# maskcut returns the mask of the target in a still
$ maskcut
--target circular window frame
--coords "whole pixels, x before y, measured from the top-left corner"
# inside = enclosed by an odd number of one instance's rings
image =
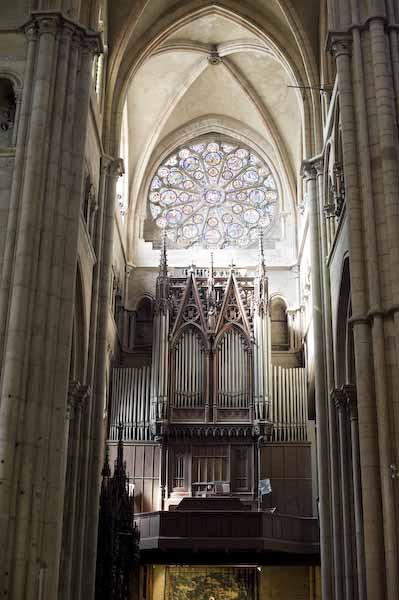
[[[265,200],[262,206],[263,210],[273,202],[274,206],[274,213],[270,223],[259,225],[258,221],[262,219],[261,215],[255,223],[243,224],[243,219],[236,218],[238,224],[249,233],[260,228],[264,231],[265,237],[270,237],[280,217],[283,200],[283,193],[280,178],[273,163],[258,144],[251,145],[240,136],[235,137],[221,132],[208,132],[190,139],[182,140],[172,148],[169,146],[158,159],[149,173],[145,190],[148,220],[159,235],[153,236],[156,238],[160,237],[164,228],[156,224],[156,219],[170,211],[175,210],[177,205],[171,204],[170,209],[164,206],[158,215],[154,215],[150,207],[156,205],[151,200],[151,194],[155,192],[151,188],[153,182],[161,168],[165,168],[167,162],[186,148],[203,144],[207,146],[212,143],[229,145],[235,147],[234,151],[243,150],[256,157],[260,164],[257,168],[266,168],[268,172],[265,178],[271,176],[277,198],[270,203]],[[184,249],[192,247],[209,249],[226,248],[235,248],[247,249],[256,247],[258,235],[254,235],[244,243],[240,241],[241,235],[237,227],[236,239],[226,234],[227,228],[223,231],[219,222],[219,238],[214,234],[214,241],[204,240],[205,230],[207,226],[203,225],[199,233],[191,240],[177,241],[182,239],[182,235],[177,233],[175,237],[171,237],[170,233],[187,224],[188,218],[179,225],[175,224],[166,227],[169,248]],[[210,205],[217,196],[211,186],[203,185],[203,196],[211,190],[210,197]],[[250,192],[261,188],[263,180],[260,185],[247,184]],[[256,206],[251,207],[248,203],[246,212],[257,211],[261,208]],[[203,221],[212,219],[209,209]],[[223,165],[230,153],[226,153],[222,160]],[[204,210],[204,198],[198,202]],[[248,164],[241,170],[241,175],[248,169]],[[230,189],[230,194],[238,193]],[[237,205],[244,201],[236,200]],[[204,165],[204,158],[201,163]],[[225,188],[230,184],[226,183]]]

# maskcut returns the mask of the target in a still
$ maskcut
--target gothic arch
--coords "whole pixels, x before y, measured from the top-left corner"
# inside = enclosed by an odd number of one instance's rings
[[[109,82],[109,91],[106,103],[105,145],[111,154],[117,152],[123,107],[130,81],[134,74],[150,55],[155,53],[165,41],[188,22],[196,20],[207,14],[218,14],[234,22],[239,22],[265,43],[272,48],[277,58],[289,73],[294,84],[314,88],[317,80],[317,70],[315,58],[310,48],[310,44],[300,26],[291,3],[285,0],[285,16],[289,24],[284,36],[263,14],[246,14],[242,4],[219,2],[207,7],[198,7],[198,2],[193,0],[161,16],[153,27],[149,29],[149,34],[141,36],[138,44],[131,44],[129,49],[129,41],[140,16],[140,9],[129,17],[127,26],[121,37],[111,58]],[[318,122],[319,105],[314,90],[310,89],[303,92],[308,102],[299,102],[303,114],[304,150],[305,157],[312,155],[320,137]],[[302,96],[298,92],[298,101]],[[296,63],[298,55],[301,59]]]
[[[156,170],[161,162],[176,148],[187,143],[192,140],[208,134],[217,134],[230,138],[236,142],[242,142],[252,148],[263,158],[270,168],[279,187],[279,196],[284,203],[280,209],[286,210],[284,194],[281,193],[283,188],[289,197],[287,203],[292,209],[294,195],[292,174],[287,173],[286,165],[276,149],[253,129],[230,117],[215,115],[208,115],[194,120],[173,131],[158,143],[152,154],[138,192],[142,211],[147,203],[147,199],[150,182]]]
[[[350,319],[352,313],[351,302],[351,292],[350,273],[349,258],[347,255],[343,261],[337,312],[335,355],[336,359],[336,386],[338,387],[348,383],[354,383],[355,373],[354,355],[353,334]]]
[[[275,294],[271,297],[270,302],[271,335],[271,340],[272,350],[289,350],[289,337],[287,313],[288,306],[286,300],[280,295]]]
[[[171,341],[170,346],[171,350],[175,349],[181,338],[187,331],[191,330],[201,338],[201,342],[204,349],[208,349],[209,344],[205,333],[201,327],[195,323],[191,322],[183,325],[176,331]]]
[[[222,342],[224,336],[231,331],[237,331],[243,338],[247,346],[247,349],[250,350],[251,349],[252,341],[250,335],[242,325],[238,323],[225,323],[222,327],[217,334],[215,338],[213,347],[214,347],[215,352]]]
[[[20,97],[22,86],[22,82],[18,75],[8,69],[0,68],[0,146],[7,147],[12,147],[16,145],[18,124],[18,108],[19,104],[16,100]]]
[[[78,260],[76,279],[75,297],[72,334],[71,353],[70,379],[82,383],[85,381],[86,373],[86,353],[87,341],[85,307],[83,281],[81,268]]]

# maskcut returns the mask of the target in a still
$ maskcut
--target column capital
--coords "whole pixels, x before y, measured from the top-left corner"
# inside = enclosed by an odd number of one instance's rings
[[[336,388],[332,389],[330,394],[331,398],[335,405],[336,409],[340,412],[346,407],[346,397],[342,388]]]
[[[301,174],[303,178],[307,180],[317,178],[315,177],[324,174],[324,155],[318,155],[303,161],[301,167]]]
[[[65,16],[60,10],[40,10],[32,11],[30,21],[23,26],[25,33],[29,40],[34,36],[46,34],[52,35],[55,37],[60,34],[72,37],[76,44],[94,54],[101,54],[104,50],[100,33],[93,31]]]
[[[352,52],[352,36],[350,32],[338,32],[330,31],[327,37],[326,50],[336,59],[341,55],[351,56]]]
[[[90,390],[89,386],[81,384],[79,381],[70,381],[68,389],[68,408],[71,409],[79,408],[83,405],[85,401],[90,395]]]
[[[317,174],[317,176],[322,176],[324,173],[324,155],[322,156],[316,157],[313,162],[313,164]]]
[[[24,28],[25,35],[27,39],[28,42],[33,42],[37,40],[38,36],[37,26],[36,26],[35,22],[31,21],[25,25]]]
[[[316,169],[312,160],[305,160],[302,162],[301,169],[301,174],[303,178],[307,181],[316,179],[317,173]]]

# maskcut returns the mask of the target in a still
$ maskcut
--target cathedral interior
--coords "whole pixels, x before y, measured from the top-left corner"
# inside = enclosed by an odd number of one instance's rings
[[[10,600],[399,600],[399,140],[399,3],[391,0],[1,0],[0,15],[0,596]]]

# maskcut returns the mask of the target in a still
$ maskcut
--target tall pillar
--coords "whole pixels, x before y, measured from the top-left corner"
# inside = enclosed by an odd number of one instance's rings
[[[317,458],[319,493],[320,545],[322,572],[322,595],[324,600],[330,600],[333,596],[333,566],[331,524],[331,500],[329,483],[330,479],[328,434],[328,416],[327,412],[328,396],[326,387],[324,362],[325,358],[323,323],[322,290],[320,267],[320,240],[318,216],[316,177],[316,168],[310,162],[304,162],[302,168],[306,180],[309,205],[312,273],[313,324],[314,328],[314,340],[316,361],[315,366],[316,418],[317,434]]]
[[[327,389],[329,397],[328,402],[329,442],[330,476],[332,530],[334,565],[334,591],[336,600],[343,596],[343,571],[342,548],[342,510],[340,482],[340,470],[339,465],[337,419],[336,408],[330,394],[334,386],[333,335],[332,328],[331,301],[330,275],[327,260],[329,249],[326,224],[330,219],[326,218],[324,208],[325,202],[324,195],[324,157],[314,162],[317,173],[318,205],[319,210],[320,254],[320,264],[323,301],[323,321],[325,345],[325,358]]]
[[[354,503],[355,531],[356,552],[358,591],[358,595],[360,600],[366,599],[367,595],[366,588],[365,565],[365,555],[363,525],[362,491],[361,482],[359,446],[359,438],[357,408],[356,390],[353,385],[346,385],[342,387],[346,398],[348,407],[350,423],[350,434],[352,462],[353,491]]]
[[[351,492],[349,473],[349,466],[350,456],[348,450],[347,421],[347,404],[345,395],[341,389],[335,389],[333,392],[333,398],[338,414],[340,450],[341,491],[342,500],[343,526],[344,572],[344,587],[346,600],[351,600],[354,596],[352,557],[352,538],[351,515],[352,511]]]
[[[3,597],[16,600],[41,596],[42,600],[56,598],[58,593],[65,481],[67,413],[67,401],[81,193],[91,78],[90,70],[93,53],[97,47],[97,36],[54,12],[36,12],[26,28],[28,39],[28,62],[21,109],[21,119],[25,125],[19,129],[17,144],[18,166],[15,170],[6,242],[6,255],[2,275],[2,316],[7,315],[4,331],[0,419],[0,477],[1,481],[0,498],[0,584]]]
[[[109,157],[103,157],[102,161],[105,172],[105,195],[101,250],[101,264],[98,279],[98,291],[96,351],[93,374],[93,400],[89,426],[88,445],[88,464],[85,503],[86,509],[83,560],[83,567],[80,578],[80,594],[77,598],[94,598],[98,523],[98,507],[101,477],[101,472],[105,449],[105,432],[104,412],[106,404],[108,360],[107,347],[107,339],[110,297],[110,285],[112,269],[112,252],[113,248],[116,188],[116,183],[122,172],[122,160]]]
[[[73,562],[72,569],[74,576],[71,585],[71,599],[79,600],[82,591],[81,587],[84,576],[84,553],[85,539],[83,533],[86,529],[88,493],[89,465],[91,442],[90,434],[94,408],[93,395],[91,393],[91,401],[87,403],[86,409],[82,414],[80,434],[78,481],[78,496],[75,523],[71,525],[76,530],[73,539]],[[97,340],[99,324],[99,303],[100,275],[103,267],[104,227],[107,202],[112,203],[112,190],[109,192],[110,170],[114,162],[107,156],[102,156],[101,161],[98,200],[98,216],[95,236],[93,240],[94,251],[96,256],[96,261],[93,274],[88,347],[89,352],[86,381],[92,386],[94,381],[97,357]]]
[[[78,493],[78,477],[80,454],[81,426],[82,413],[85,409],[89,393],[88,387],[75,381],[71,381],[69,387],[68,399],[69,423],[67,459],[66,480],[66,494],[65,498],[63,532],[61,560],[61,567],[59,591],[59,600],[69,600],[71,597],[71,580],[73,576],[73,561],[74,535],[77,533],[76,528],[76,516]]]
[[[367,598],[385,598],[385,578],[380,575],[385,572],[385,556],[381,499],[380,464],[379,458],[377,412],[373,372],[372,337],[370,329],[367,300],[368,293],[379,295],[377,256],[375,238],[375,221],[369,217],[373,209],[373,203],[369,187],[365,185],[365,194],[360,195],[359,157],[365,165],[363,175],[365,183],[370,175],[370,167],[365,159],[366,143],[361,136],[367,131],[367,125],[364,92],[362,88],[355,104],[353,73],[356,73],[358,90],[363,76],[361,69],[362,58],[358,33],[354,30],[356,58],[352,66],[352,34],[330,33],[330,48],[336,60],[340,98],[340,105],[346,198],[346,212],[348,221],[350,250],[351,294],[353,314],[352,319],[355,353],[358,406],[359,439],[362,480],[364,531],[367,589]],[[358,134],[356,128],[357,119],[362,121]],[[367,244],[364,243],[365,227],[367,235]],[[363,210],[369,215],[364,218]],[[381,373],[375,374],[381,378]],[[360,139],[360,152],[358,135]]]

